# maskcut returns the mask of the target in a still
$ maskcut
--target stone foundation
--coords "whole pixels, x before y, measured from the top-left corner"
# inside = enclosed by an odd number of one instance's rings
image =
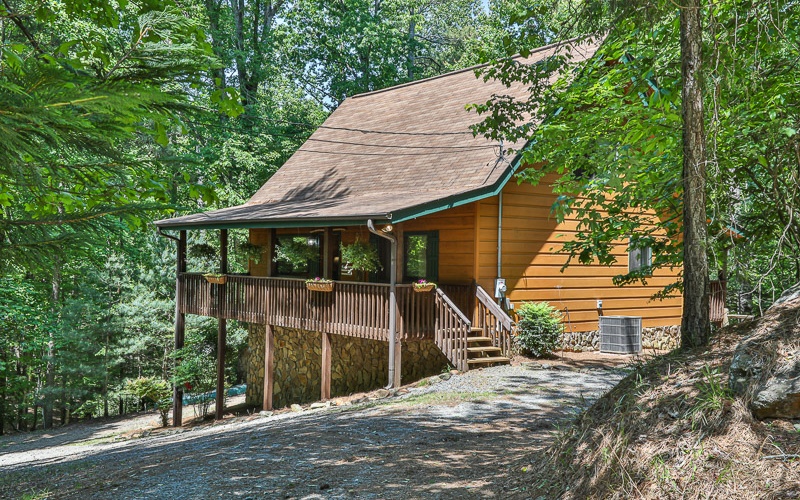
[[[671,350],[680,346],[680,328],[677,324],[672,326],[665,326],[642,328],[642,349]],[[559,347],[566,351],[583,352],[600,351],[600,335],[598,330],[586,332],[565,332],[561,337]]]
[[[321,333],[278,327],[273,327],[275,349],[273,406],[277,408],[319,400],[321,392]],[[388,381],[388,346],[386,342],[331,334],[331,396],[335,397],[372,390],[384,386]],[[432,340],[401,343],[402,384],[409,383],[439,373],[448,366],[448,360]],[[247,388],[246,399],[248,403],[260,406],[263,400],[265,325],[251,325],[249,330],[247,354]]]

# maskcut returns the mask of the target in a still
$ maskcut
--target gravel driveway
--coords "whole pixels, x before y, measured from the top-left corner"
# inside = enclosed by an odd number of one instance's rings
[[[44,432],[0,438],[0,498],[111,498],[129,499],[148,498],[437,498],[502,497],[514,492],[504,491],[510,475],[523,473],[511,465],[521,453],[545,447],[560,424],[618,382],[624,372],[613,368],[598,366],[585,367],[528,363],[430,378],[388,397],[380,391],[368,395],[355,404],[271,415],[229,418],[220,423],[178,430],[162,430],[143,437],[121,440],[115,429],[75,432],[73,440],[68,426],[58,436]]]

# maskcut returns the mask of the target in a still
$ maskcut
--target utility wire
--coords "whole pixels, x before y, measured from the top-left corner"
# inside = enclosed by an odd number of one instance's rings
[[[284,138],[327,143],[348,145],[370,147],[393,148],[400,149],[420,149],[425,150],[429,149],[442,150],[478,150],[496,148],[496,145],[447,146],[419,146],[401,145],[379,144],[373,144],[357,142],[315,138],[311,137],[304,139],[300,136],[295,136],[271,132],[259,132],[265,135]],[[225,130],[232,132],[243,132],[234,128],[217,124],[211,124],[187,120],[185,121],[194,125],[205,126]]]
[[[453,151],[435,151],[424,153],[380,153],[358,152],[324,151],[300,148],[294,153],[301,153],[299,152],[309,153],[354,156],[388,156],[392,157],[401,156],[425,156],[446,154],[451,155]]]
[[[365,134],[399,135],[406,136],[435,136],[474,135],[471,131],[424,132],[407,132],[365,129],[350,127],[340,127],[325,125],[324,124],[318,125],[302,122],[263,117],[259,117],[245,114],[241,114],[237,118],[265,122],[269,122],[278,123],[286,125],[300,126],[315,129],[324,129],[357,132]],[[199,109],[216,114],[216,111],[210,109],[199,107]]]

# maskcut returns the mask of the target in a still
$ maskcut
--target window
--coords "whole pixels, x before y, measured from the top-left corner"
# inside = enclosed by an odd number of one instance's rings
[[[314,277],[320,276],[321,270],[321,248],[319,235],[310,235],[278,235],[275,250],[275,275],[280,276]]]
[[[629,273],[645,271],[650,274],[649,268],[652,266],[652,249],[646,246],[641,248],[631,248],[630,243],[629,244],[628,257],[629,255],[628,270]]]
[[[404,233],[404,247],[403,274],[405,281],[413,281],[421,279],[432,281],[438,281],[438,231],[429,231],[427,232],[408,232]]]

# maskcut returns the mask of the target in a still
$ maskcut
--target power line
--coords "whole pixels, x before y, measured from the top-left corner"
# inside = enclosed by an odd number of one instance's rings
[[[310,137],[303,140],[308,141],[368,147],[394,148],[397,149],[430,149],[441,150],[445,149],[450,150],[476,150],[496,148],[496,145],[480,145],[458,146],[420,146],[402,145],[380,144],[372,144],[359,142],[324,139]],[[222,125],[203,123],[189,120],[185,120],[189,123],[196,125],[206,126],[234,132],[243,132],[234,128]],[[274,132],[260,132],[266,135],[291,139],[302,139],[302,137],[287,135]]]
[[[393,157],[400,156],[425,156],[446,154],[450,155],[454,153],[451,151],[435,151],[424,153],[380,153],[358,152],[324,151],[300,148],[294,152],[296,153],[301,152],[309,153],[338,155],[357,156],[389,156]]]
[[[436,150],[444,149],[469,150],[493,148],[498,147],[495,145],[483,145],[461,146],[420,146],[400,145],[378,144],[371,144],[354,142],[320,139],[311,137],[306,140],[308,141],[312,141],[329,143],[351,145],[374,147],[393,148],[410,149],[438,149]]]
[[[280,123],[286,125],[301,126],[316,129],[323,129],[345,131],[356,132],[366,134],[401,135],[402,136],[443,136],[466,135],[475,135],[470,131],[425,132],[406,132],[355,128],[353,127],[339,127],[321,124],[322,125],[316,125],[305,122],[278,119],[274,118],[260,117],[245,114],[241,114],[237,118],[266,122]],[[217,113],[210,109],[200,107],[198,108],[208,112]]]

